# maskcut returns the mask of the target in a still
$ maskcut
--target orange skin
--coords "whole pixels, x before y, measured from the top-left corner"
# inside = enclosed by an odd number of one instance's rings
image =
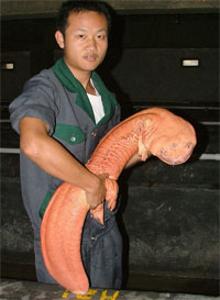
[[[196,143],[196,137],[194,129],[188,122],[165,109],[155,107],[138,112],[116,126],[100,141],[91,158],[86,165],[89,170],[98,175],[107,174],[108,176],[105,181],[107,191],[106,198],[108,205],[111,210],[115,208],[118,190],[117,179],[131,158],[138,155],[143,162],[152,154],[164,162],[170,165],[175,165],[184,163],[191,155]],[[86,199],[85,191],[68,183],[63,183],[54,194],[46,210],[41,227],[41,235],[42,251],[45,263],[49,272],[59,284],[74,293],[85,294],[89,288],[89,282],[82,263],[80,251],[81,237],[82,230],[86,216],[89,210],[89,206]],[[101,204],[90,212],[99,222],[103,223],[103,205]]]

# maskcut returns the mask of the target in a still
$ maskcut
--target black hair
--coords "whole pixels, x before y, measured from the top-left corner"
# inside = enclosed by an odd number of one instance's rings
[[[108,31],[110,31],[111,27],[111,19],[110,8],[107,4],[107,3],[100,1],[96,1],[76,0],[77,1],[71,0],[73,1],[67,1],[62,4],[59,11],[57,19],[56,28],[58,30],[65,34],[65,30],[67,26],[67,22],[69,15],[73,12],[79,13],[80,12],[90,11],[94,11],[104,15],[106,17],[108,25]]]

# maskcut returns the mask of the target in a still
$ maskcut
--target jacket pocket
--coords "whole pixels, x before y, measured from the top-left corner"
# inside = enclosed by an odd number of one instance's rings
[[[62,141],[70,145],[78,144],[82,143],[85,139],[85,135],[83,131],[82,131],[80,127],[67,124],[59,123],[56,126],[53,136]]]

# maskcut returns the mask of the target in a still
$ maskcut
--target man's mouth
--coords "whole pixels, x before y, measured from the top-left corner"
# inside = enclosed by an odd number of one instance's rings
[[[83,56],[84,59],[90,62],[95,62],[97,60],[98,56],[97,54],[87,54]]]

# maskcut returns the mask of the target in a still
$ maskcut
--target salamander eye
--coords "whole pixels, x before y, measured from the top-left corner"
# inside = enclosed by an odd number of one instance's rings
[[[191,149],[193,145],[192,143],[187,143],[186,146],[186,148]]]
[[[173,149],[177,148],[178,144],[176,143],[172,143],[172,148],[175,148]]]

